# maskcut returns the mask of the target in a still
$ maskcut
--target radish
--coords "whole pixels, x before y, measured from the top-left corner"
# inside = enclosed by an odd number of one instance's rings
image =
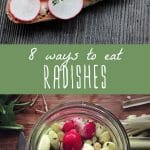
[[[65,123],[63,127],[63,130],[65,133],[70,131],[71,129],[75,129],[75,125],[73,120],[70,120],[66,122]]]
[[[82,140],[80,134],[74,129],[71,130],[67,133],[64,135],[63,142],[63,149],[66,150],[81,150],[82,146]]]
[[[31,21],[36,18],[36,17],[38,14],[40,10],[41,5],[40,0],[11,0],[10,5],[10,11],[15,18],[22,21]]]
[[[93,138],[96,130],[96,126],[94,122],[90,122],[86,124],[85,123],[85,127],[84,125],[82,132],[82,136],[86,139],[90,139]]]
[[[60,19],[65,19],[63,20],[69,19],[74,17],[82,10],[83,6],[83,0],[49,0],[48,4],[50,12],[56,17]]]

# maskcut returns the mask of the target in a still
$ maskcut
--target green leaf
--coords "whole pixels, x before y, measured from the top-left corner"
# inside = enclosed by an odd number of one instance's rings
[[[0,103],[3,105],[6,103],[9,97],[8,95],[0,95]]]
[[[0,102],[0,114],[5,114],[6,112],[2,104]]]
[[[18,124],[14,124],[13,126],[5,126],[7,125],[1,126],[0,124],[0,129],[5,130],[23,130],[25,128],[23,126]]]
[[[0,120],[1,124],[0,125],[11,125],[15,124],[15,115],[13,109],[14,109],[14,105],[12,103],[7,106],[4,106],[6,113],[5,114],[1,114],[0,116]]]
[[[23,128],[23,126],[19,124],[16,123],[16,121],[15,114],[25,109],[26,107],[31,105],[32,103],[32,101],[26,102],[21,102],[19,101],[20,97],[21,96],[15,95],[0,95],[0,130],[22,130]]]
[[[30,102],[26,103],[20,103],[19,100],[20,97],[16,96],[18,97],[15,96],[5,95],[0,95],[0,129],[5,130],[3,129],[7,130],[5,129],[9,130],[7,129],[12,130],[22,130],[23,128],[23,126],[16,123],[15,112],[15,107],[21,107],[28,106],[26,105]]]

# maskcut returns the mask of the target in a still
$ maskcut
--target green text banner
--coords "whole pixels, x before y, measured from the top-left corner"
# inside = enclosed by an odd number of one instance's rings
[[[71,94],[150,94],[150,45],[0,45],[0,93],[3,94]]]

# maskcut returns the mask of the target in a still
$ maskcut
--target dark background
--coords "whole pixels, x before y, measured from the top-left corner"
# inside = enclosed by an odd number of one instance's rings
[[[84,10],[77,17],[67,21],[57,20],[56,21],[40,23],[32,25],[17,25],[9,21],[5,14],[5,10],[6,0],[0,0],[1,5],[0,24],[0,43],[6,44],[7,43],[22,43],[20,44],[29,43],[56,43],[54,44],[63,43],[70,43],[74,44],[79,43],[93,44],[98,43],[109,43],[116,44],[120,43],[124,44],[129,43],[127,44],[142,43],[150,43],[150,36],[149,38],[150,32],[150,0],[106,0]]]

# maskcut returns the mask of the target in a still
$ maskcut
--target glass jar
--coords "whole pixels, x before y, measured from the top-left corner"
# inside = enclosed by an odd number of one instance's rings
[[[129,142],[128,137],[121,123],[120,122],[111,112],[96,104],[93,104],[85,102],[70,102],[72,103],[67,103],[60,105],[55,108],[51,110],[41,117],[41,118],[36,124],[33,129],[26,146],[26,150],[37,150],[37,148],[39,141],[41,137],[47,130],[50,125],[54,122],[68,120],[68,118],[76,117],[87,118],[94,120],[96,122],[98,122],[107,128],[111,134],[112,137],[114,142],[115,142],[117,149],[118,150],[130,150],[130,146]]]

